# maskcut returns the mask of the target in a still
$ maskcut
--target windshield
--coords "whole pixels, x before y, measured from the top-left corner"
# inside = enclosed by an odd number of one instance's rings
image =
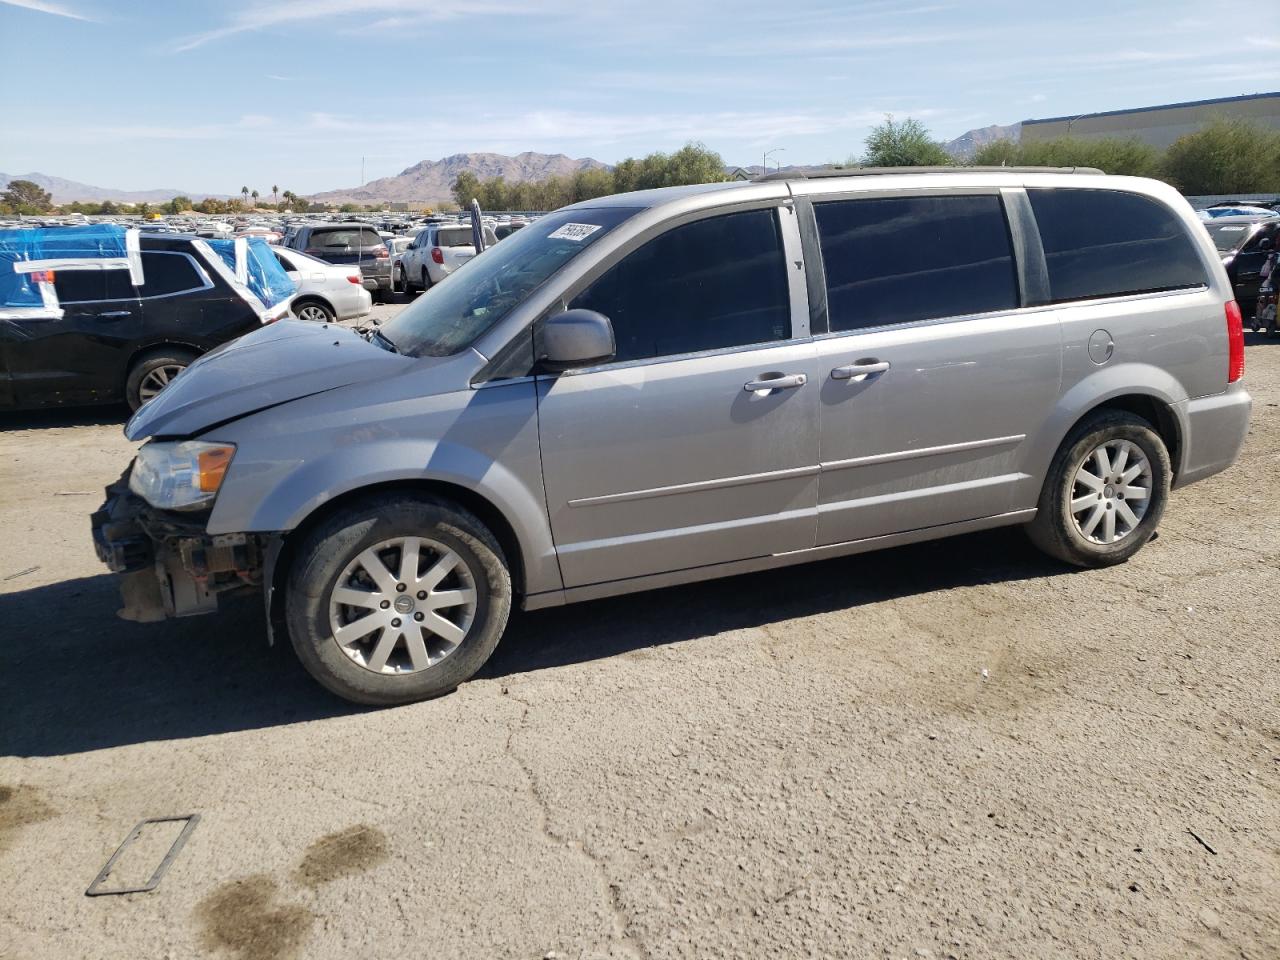
[[[1252,224],[1208,224],[1207,228],[1218,251],[1223,253],[1231,251],[1240,246],[1250,233]]]
[[[430,289],[380,329],[400,353],[421,356],[445,356],[459,352],[496,324],[538,287],[582,251],[638,211],[634,208],[605,207],[563,210],[548,215],[480,255]]]

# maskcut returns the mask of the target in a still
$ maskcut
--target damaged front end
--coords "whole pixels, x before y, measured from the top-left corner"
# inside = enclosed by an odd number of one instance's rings
[[[106,488],[106,501],[91,517],[94,546],[98,558],[121,577],[120,587],[124,605],[117,613],[122,618],[144,623],[217,611],[219,595],[234,592],[261,591],[267,558],[274,555],[272,535],[254,534],[209,535],[206,531],[208,513],[186,514],[156,509],[130,490],[128,470],[118,481]]]

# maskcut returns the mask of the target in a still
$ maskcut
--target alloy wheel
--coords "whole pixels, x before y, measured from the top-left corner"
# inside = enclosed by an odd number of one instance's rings
[[[138,392],[140,401],[144,404],[153,399],[162,389],[186,368],[183,364],[172,363],[159,366],[149,371],[140,383]]]
[[[466,638],[475,618],[478,599],[475,577],[458,552],[435,540],[417,537],[400,537],[369,547],[349,562],[335,583],[330,599],[330,624],[334,641],[351,660],[368,670],[383,674],[408,674],[428,669],[454,653]]]
[[[1070,496],[1070,512],[1078,533],[1092,543],[1107,545],[1116,543],[1133,533],[1149,509],[1152,492],[1152,468],[1147,456],[1137,444],[1125,439],[1113,439],[1105,442],[1084,457],[1074,474]]]
[[[320,322],[325,322],[329,319],[327,313],[321,308],[314,304],[306,304],[299,310],[297,315],[299,319],[307,321]]]

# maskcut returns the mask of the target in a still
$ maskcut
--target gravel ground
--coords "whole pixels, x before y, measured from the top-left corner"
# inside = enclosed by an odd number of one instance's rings
[[[0,958],[524,958],[837,956],[967,958],[1280,957],[1280,681],[1275,584],[1280,563],[1280,341],[1249,337],[1248,377],[1256,408],[1244,458],[1229,472],[1175,495],[1159,538],[1123,568],[1079,573],[1042,559],[1011,530],[517,617],[484,676],[439,701],[383,711],[352,709],[311,684],[286,647],[267,648],[259,605],[247,601],[216,616],[146,626],[117,621],[114,585],[91,551],[87,517],[131,454],[114,411],[5,416],[0,429]],[[194,812],[203,818],[156,892],[87,899],[84,888],[139,819]],[[171,835],[148,838],[151,864]]]

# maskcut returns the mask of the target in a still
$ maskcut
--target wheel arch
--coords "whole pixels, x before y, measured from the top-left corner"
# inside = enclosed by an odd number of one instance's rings
[[[316,506],[291,530],[280,536],[278,549],[266,574],[269,578],[268,614],[275,632],[283,628],[283,615],[289,571],[296,556],[297,547],[311,530],[338,512],[363,499],[379,495],[400,494],[429,496],[452,502],[475,515],[495,535],[507,560],[514,594],[518,597],[525,593],[527,581],[522,546],[514,527],[503,512],[490,500],[474,490],[457,483],[433,478],[390,480],[352,488]]]
[[[336,316],[337,311],[333,304],[327,299],[321,295],[314,293],[308,293],[295,296],[290,305],[291,314],[296,308],[310,303],[314,303],[323,306]]]

